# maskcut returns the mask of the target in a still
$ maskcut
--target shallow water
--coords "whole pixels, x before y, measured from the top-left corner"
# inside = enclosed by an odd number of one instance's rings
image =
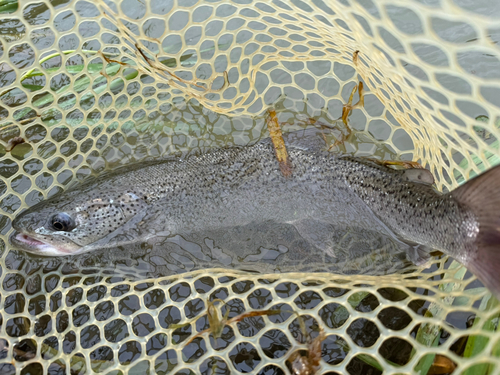
[[[6,245],[2,257],[2,268],[7,274],[4,278],[4,290],[26,290],[12,295],[5,302],[5,311],[10,314],[27,310],[30,315],[36,316],[34,331],[38,336],[45,336],[55,328],[57,332],[66,332],[60,348],[47,337],[42,346],[42,356],[50,357],[49,352],[62,349],[64,353],[72,353],[77,342],[83,348],[90,348],[102,340],[101,331],[93,329],[88,319],[106,321],[117,314],[127,316],[140,309],[139,299],[129,294],[128,284],[119,285],[120,280],[142,280],[191,271],[187,258],[176,258],[177,265],[170,264],[161,253],[153,253],[146,247],[134,252],[135,256],[120,249],[100,251],[76,257],[45,258],[10,249],[7,239],[10,229],[10,217],[3,216],[1,231]],[[201,152],[207,148],[251,144],[266,136],[265,117],[247,118],[230,118],[212,113],[188,102],[181,110],[173,111],[147,125],[139,124],[131,128],[111,129],[100,126],[83,126],[75,128],[60,126],[49,129],[38,127],[24,132],[29,136],[25,147],[16,146],[9,156],[0,160],[0,174],[7,176],[17,172],[15,164],[9,160],[19,160],[24,172],[10,187],[19,194],[34,187],[39,194],[26,201],[29,206],[45,197],[49,197],[69,185],[73,174],[63,172],[77,169],[76,180],[144,158],[163,157],[174,153],[186,155],[192,152]],[[401,128],[393,132],[392,140],[399,146],[397,150],[388,144],[391,127],[384,119],[369,123],[361,111],[355,110],[349,122],[355,132],[344,145],[337,148],[337,152],[388,159],[411,159],[412,142]],[[313,118],[316,126],[323,124],[335,125],[334,136],[346,131],[342,123],[334,120],[340,117],[342,103],[333,100],[325,109],[315,107],[318,103],[283,98],[275,104],[284,132],[310,125]],[[143,298],[147,309],[168,305],[166,301],[181,302],[193,293],[188,284],[181,283],[169,289],[168,297],[160,290],[148,292]],[[249,370],[258,365],[260,358],[251,343],[241,343],[230,356],[235,367]],[[265,333],[260,342],[263,352],[286,353],[292,346],[278,331]],[[323,345],[331,363],[342,361],[348,348],[341,339],[330,336]],[[105,327],[106,341],[119,342],[129,334],[123,320],[115,319]],[[135,335],[146,335],[156,327],[148,314],[138,314],[132,323]],[[131,343],[122,347],[117,357],[118,363],[131,363],[141,352],[141,347]],[[24,318],[8,320],[5,330],[9,335],[22,336],[31,323]],[[17,361],[33,356],[37,343],[28,339],[16,344]],[[110,365],[110,351],[104,348],[92,354],[93,366],[102,370]],[[206,308],[203,299],[192,299],[185,307],[186,318],[197,316]],[[253,309],[268,308],[265,288],[250,296],[248,300]],[[15,196],[7,196],[0,202],[0,206],[6,213],[15,213],[21,203]],[[245,329],[238,324],[241,335],[253,335],[264,327],[262,319],[257,317]],[[177,322],[180,318],[177,308],[165,307],[160,313],[160,321]],[[236,338],[228,326],[214,345],[221,348],[226,347]],[[187,359],[197,357],[204,344],[196,341],[182,350]],[[90,285],[106,279],[118,284],[109,291],[105,286],[97,286],[84,293],[79,284]],[[381,104],[373,95],[367,94],[364,100],[369,111],[382,111]],[[328,313],[329,318],[341,325],[349,315],[345,309]],[[226,304],[231,311],[229,318],[245,311],[243,305],[238,305],[238,299],[232,299]],[[160,367],[175,363],[176,354],[167,352],[158,361]],[[171,335],[174,342],[187,339],[191,330],[179,329]],[[164,339],[157,335],[147,343],[147,352],[155,353],[155,349]],[[354,337],[367,329],[361,321],[353,325],[348,333]],[[316,295],[300,297],[305,309],[314,307]],[[123,292],[127,295],[116,303],[100,301],[107,293],[118,299]],[[83,154],[82,160],[78,164],[78,156],[73,157],[74,165],[59,158],[58,153],[66,156]],[[100,151],[85,154],[85,142],[94,143]],[[210,298],[227,298],[228,294],[222,291],[210,291]],[[367,296],[358,307],[367,310],[372,302]],[[51,292],[55,287],[73,288],[65,294]],[[207,294],[211,288],[208,278],[199,287]],[[85,326],[78,337],[68,328]],[[90,303],[99,303],[92,310],[80,302],[85,299]],[[48,310],[57,313],[55,319],[43,314]],[[364,336],[358,340],[361,345],[373,339]],[[38,160],[48,160],[47,166],[50,173],[44,172],[44,164]],[[224,364],[206,363],[208,367],[219,366],[223,370]],[[73,356],[72,368],[79,367],[78,360]],[[38,157],[34,157],[32,145],[37,145]],[[199,330],[206,328],[206,323],[198,321]],[[290,283],[279,288],[294,288]],[[64,366],[54,361],[53,368]],[[191,250],[196,250],[196,243],[191,243]],[[39,295],[43,289],[49,296]],[[120,135],[122,142],[113,142]],[[53,188],[54,179],[60,184]],[[233,246],[238,246],[238,241],[233,241]],[[317,327],[318,323],[311,321],[312,325]],[[345,89],[347,96],[351,89]],[[11,130],[11,136],[18,134]]]

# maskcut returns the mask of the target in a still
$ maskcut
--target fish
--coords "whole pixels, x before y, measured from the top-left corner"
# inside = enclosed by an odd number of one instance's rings
[[[393,169],[364,158],[329,153],[322,130],[311,127],[283,135],[292,167],[290,175],[284,176],[275,157],[272,143],[269,138],[248,146],[212,150],[198,155],[136,165],[105,174],[76,185],[62,193],[35,205],[18,215],[13,222],[14,232],[10,238],[12,246],[25,251],[45,256],[66,256],[123,246],[151,243],[160,238],[179,243],[189,234],[206,244],[209,233],[234,247],[232,261],[224,263],[222,254],[207,258],[203,250],[193,250],[202,264],[210,264],[210,258],[222,264],[233,264],[235,259],[244,263],[257,262],[256,269],[267,270],[258,262],[273,263],[276,269],[285,269],[286,262],[342,263],[343,270],[351,265],[351,259],[363,257],[369,264],[371,258],[392,259],[402,253],[410,263],[421,265],[426,263],[432,251],[441,251],[465,265],[496,295],[500,295],[500,167],[495,167],[450,192],[444,194],[434,189],[432,173],[425,169]],[[299,235],[303,243],[292,251],[277,244],[266,253],[258,245],[268,228],[278,234],[275,241],[288,238],[287,230]],[[250,256],[244,246],[238,247],[238,240],[247,241],[259,250]],[[388,272],[392,269],[389,263],[382,271]]]

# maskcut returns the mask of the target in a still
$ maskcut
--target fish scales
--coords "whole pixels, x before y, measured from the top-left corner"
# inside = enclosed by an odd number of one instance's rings
[[[461,257],[471,255],[469,252],[465,253],[458,250],[464,247],[473,252],[470,241],[471,236],[477,235],[478,223],[471,210],[454,199],[452,195],[446,195],[438,194],[431,186],[407,181],[404,177],[404,172],[398,171],[388,171],[386,167],[373,164],[360,162],[354,158],[344,158],[345,164],[342,169],[344,172],[343,177],[348,185],[373,211],[377,215],[381,217],[386,224],[403,238],[416,243],[424,243],[429,247],[446,252],[455,257],[460,257],[461,262],[466,260]]]
[[[253,147],[227,151],[223,153],[210,153],[183,163],[157,165],[150,168],[159,170],[152,173],[159,178],[145,186],[146,191],[165,184],[165,175],[183,180],[183,194],[175,195],[175,189],[168,190],[181,200],[171,205],[178,207],[188,203],[187,196],[197,196],[196,201],[210,202],[209,206],[200,202],[198,208],[204,207],[237,225],[242,225],[249,221],[263,219],[289,221],[301,211],[303,217],[324,217],[329,215],[318,210],[331,210],[343,205],[342,198],[349,200],[353,191],[378,216],[383,218],[384,223],[398,235],[413,242],[426,244],[437,250],[456,249],[467,245],[468,237],[477,225],[473,215],[450,196],[437,194],[430,186],[412,183],[404,179],[404,171],[392,170],[358,158],[334,157],[326,152],[311,153],[300,149],[289,149],[290,157],[293,164],[293,179],[283,177],[274,157],[271,144],[259,144]],[[241,195],[247,200],[251,195],[259,204],[249,210],[248,216],[233,217],[229,212],[220,212],[221,208],[231,211],[239,206]],[[309,188],[296,189],[297,184],[303,186],[313,181],[316,189],[336,193],[336,197],[330,196],[317,208],[317,197]],[[194,226],[195,222],[183,222],[187,212],[194,212],[198,218],[197,210],[183,209],[176,221],[183,227]],[[165,196],[160,188],[149,193],[159,199]],[[214,215],[208,215],[208,221],[202,224],[206,229],[214,219]],[[144,173],[140,173],[134,184],[139,187]],[[360,219],[352,216],[349,225],[355,224]],[[227,196],[235,194],[232,205]],[[263,206],[273,206],[271,213]],[[220,225],[230,225],[227,220]],[[315,213],[311,213],[311,207],[315,208]],[[224,197],[223,202],[218,197]],[[288,198],[288,203],[282,204]]]

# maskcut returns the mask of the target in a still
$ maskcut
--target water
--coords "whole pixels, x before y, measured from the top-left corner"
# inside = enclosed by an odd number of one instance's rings
[[[189,285],[190,277],[182,276],[158,287],[147,282],[131,287],[127,280],[141,280],[151,275],[161,262],[160,258],[130,258],[110,265],[97,253],[78,262],[69,258],[39,258],[11,249],[7,241],[12,218],[21,210],[66,189],[71,183],[106,170],[152,158],[201,152],[208,148],[250,144],[266,136],[264,109],[272,105],[277,109],[285,131],[317,123],[337,126],[334,137],[346,132],[344,125],[337,121],[353,87],[360,79],[353,68],[339,61],[269,63],[254,77],[257,92],[277,83],[289,81],[289,86],[269,89],[260,104],[254,108],[257,116],[224,116],[203,108],[194,100],[186,102],[162,93],[167,87],[152,84],[149,77],[139,77],[151,92],[141,91],[138,83],[113,79],[108,86],[115,100],[111,107],[111,95],[100,95],[106,87],[104,76],[91,81],[78,57],[74,56],[61,73],[62,59],[48,51],[40,55],[42,68],[51,73],[50,82],[39,69],[20,80],[26,91],[34,93],[29,109],[14,112],[15,124],[0,107],[0,139],[5,143],[21,135],[26,142],[9,152],[0,144],[0,237],[3,244],[0,263],[4,312],[0,320],[9,342],[0,338],[0,360],[11,353],[17,365],[24,365],[23,373],[41,373],[42,365],[36,361],[28,364],[38,350],[43,360],[51,360],[50,371],[67,371],[80,375],[90,370],[104,371],[118,364],[133,366],[132,373],[143,373],[153,368],[160,373],[175,372],[185,362],[190,363],[208,350],[226,348],[239,336],[244,338],[223,360],[216,356],[204,359],[197,370],[203,373],[229,373],[228,359],[238,371],[251,371],[275,356],[288,358],[293,347],[306,341],[297,320],[291,318],[291,309],[303,313],[308,333],[315,335],[320,324],[341,331],[338,335],[329,335],[323,344],[323,361],[328,364],[342,364],[348,358],[347,371],[352,374],[381,373],[360,354],[350,358],[348,353],[358,353],[380,339],[380,329],[362,314],[375,315],[383,326],[397,332],[408,330],[407,340],[391,339],[380,345],[379,356],[397,364],[407,363],[411,355],[411,338],[416,336],[421,325],[409,328],[414,319],[434,311],[426,296],[437,292],[428,285],[421,288],[368,288],[370,292],[349,294],[350,289],[311,283],[306,287],[297,280],[282,282],[273,279],[232,281],[231,276],[201,276]],[[374,95],[367,92],[364,110],[354,110],[348,124],[354,131],[350,140],[333,151],[390,160],[412,160],[415,134],[408,134]],[[170,332],[171,324],[202,316],[206,308],[206,299],[225,298],[231,318],[243,312],[247,305],[253,309],[277,309],[283,312],[265,318],[255,317],[225,328],[220,339],[199,340],[180,351],[172,344],[186,341],[193,328],[186,327]],[[498,59],[471,52],[456,56],[465,76],[438,74],[435,79],[446,90],[466,96],[473,93],[468,76],[490,79],[498,78]],[[474,43],[478,35],[466,22],[452,22],[433,16],[430,26],[441,40],[455,44]],[[473,324],[482,300],[460,296],[456,309],[445,316],[447,324],[464,331]],[[81,29],[88,72],[101,71],[104,67],[94,57],[99,47],[92,38],[99,26],[94,22]],[[216,49],[226,50],[233,37],[227,33],[215,44],[204,43],[199,54],[190,52],[180,59],[181,67],[192,67],[200,59],[209,59]],[[454,56],[424,43],[412,43],[411,48],[420,59],[434,66],[445,66]],[[400,7],[388,7],[388,16],[396,19],[395,27],[410,34],[421,30],[421,21]],[[455,117],[473,119],[490,115],[484,107],[466,98],[455,103]],[[23,18],[41,25],[49,21],[52,11],[41,3],[22,8]],[[28,98],[19,88],[1,94],[3,105],[24,106]],[[69,30],[76,24],[74,13],[66,11],[55,15],[55,27],[60,33]],[[35,32],[36,48],[49,48],[56,40],[50,28],[40,27]],[[6,21],[0,21],[4,40],[17,40],[26,33],[18,21],[6,27]],[[456,0],[459,7],[491,17],[491,2],[476,4]],[[381,31],[388,46],[383,52],[394,67],[401,46]],[[217,59],[213,67],[204,66],[197,71],[200,80],[226,68],[228,59]],[[319,75],[331,72],[318,80],[317,90],[330,99],[306,92],[311,89],[311,75],[301,73],[307,68]],[[448,97],[432,89],[424,90],[430,103],[448,105]],[[80,1],[76,9],[80,17],[95,17],[93,4]],[[2,86],[7,86],[17,78],[15,72],[0,64]],[[425,80],[429,75],[417,65],[406,64],[407,75]],[[173,35],[161,48],[168,53],[176,53],[182,40]],[[438,282],[445,271],[436,263],[418,278],[428,275]],[[35,58],[26,48],[24,58],[11,61],[16,66],[29,68]],[[480,89],[485,100],[498,106],[498,89]],[[468,336],[466,332],[451,347],[452,351],[462,357]],[[58,39],[57,45],[62,51],[75,48],[71,36]],[[55,95],[48,90],[64,90],[72,74],[77,77],[70,92]],[[259,370],[261,374],[280,374],[284,371],[274,364]],[[162,20],[147,25],[145,33],[153,39]],[[458,165],[468,158],[453,148],[450,156]],[[77,347],[92,349],[89,363],[78,353]],[[439,335],[439,345],[444,345],[451,334],[443,327]],[[156,354],[164,350],[154,363],[145,363],[143,354]],[[170,5],[160,6],[153,2],[152,7],[157,14],[166,14]],[[87,118],[76,106],[90,110],[98,107],[103,116],[93,112]],[[487,144],[494,144],[495,137],[478,128]],[[131,1],[124,9],[134,18],[138,15]],[[188,44],[196,41],[202,33],[191,32],[186,39]],[[196,324],[197,331],[207,327],[207,319],[201,318]],[[413,300],[408,304],[415,317],[400,304],[408,298]],[[71,358],[52,360],[61,350]],[[41,119],[34,117],[47,106],[52,106]],[[165,331],[145,340],[153,328]],[[307,312],[324,303],[316,317]],[[117,56],[116,49],[106,48],[107,57]],[[123,76],[133,78],[138,74],[128,69]],[[2,371],[10,372],[15,366],[5,363]],[[255,52],[260,45],[249,45],[247,53]],[[245,43],[248,36],[240,33],[238,43]],[[96,96],[88,92],[77,99],[75,94],[86,92],[91,87]],[[235,71],[229,70],[229,81],[234,83]],[[210,29],[216,36],[218,24],[212,23]],[[495,30],[491,30],[490,39],[497,41]],[[256,343],[251,338],[265,331]],[[461,139],[470,143],[470,137],[464,133]],[[291,299],[290,304],[279,303],[281,299]],[[201,22],[203,13],[192,15]],[[21,337],[33,333],[37,339]],[[164,61],[169,68],[176,62]],[[104,331],[95,328],[105,323]],[[19,337],[14,347],[8,344]],[[196,373],[185,369],[178,373]],[[434,7],[434,1],[424,1]]]

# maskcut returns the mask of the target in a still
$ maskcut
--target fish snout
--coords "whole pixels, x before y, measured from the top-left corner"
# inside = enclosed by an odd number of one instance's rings
[[[12,223],[13,228],[17,231],[22,233],[26,233],[33,232],[41,226],[41,222],[40,218],[38,218],[32,213],[28,213],[26,214],[22,214],[16,217]]]
[[[22,229],[28,227],[26,226],[31,226],[31,221],[29,218],[17,216],[12,223],[13,228],[17,231],[19,232],[23,230]]]

